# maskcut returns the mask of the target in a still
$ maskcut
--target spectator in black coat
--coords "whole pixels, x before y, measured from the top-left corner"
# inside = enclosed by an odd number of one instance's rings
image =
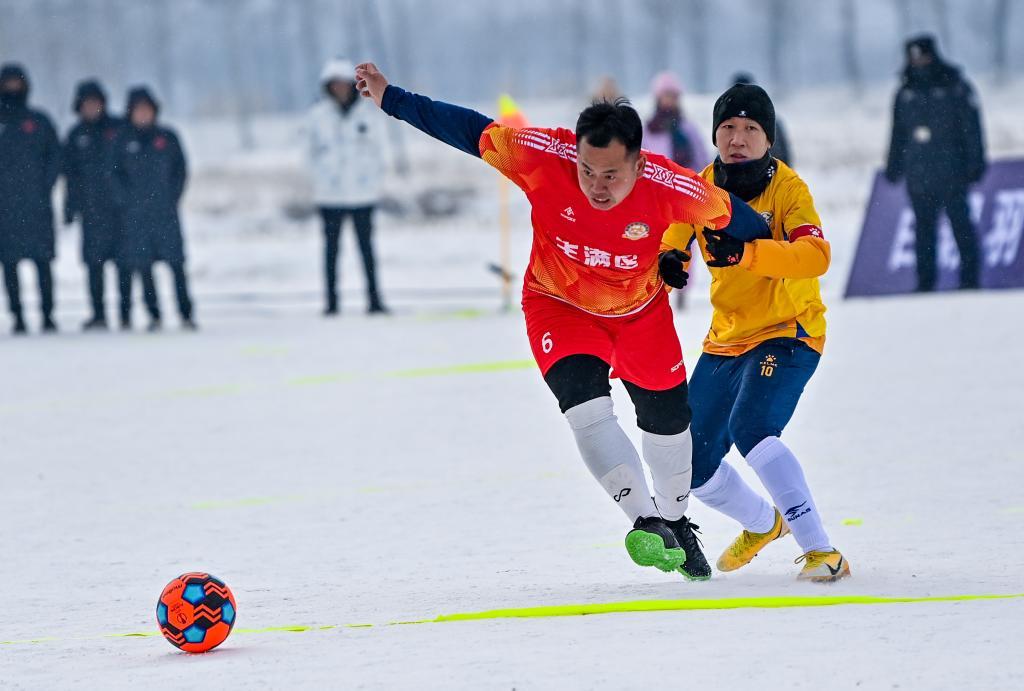
[[[55,256],[54,223],[51,194],[60,170],[60,143],[50,119],[42,112],[29,108],[27,104],[30,84],[26,71],[20,65],[9,63],[0,67],[0,255],[9,307],[14,322],[13,331],[17,334],[26,333],[26,327],[23,315],[17,266],[21,260],[31,260],[36,266],[41,302],[43,331],[56,332],[57,326],[53,319],[54,302],[51,263]]]
[[[939,55],[933,37],[925,35],[909,40],[906,45],[907,62],[895,100],[891,141],[885,175],[892,183],[904,178],[916,218],[916,242],[918,291],[932,291],[936,282],[937,215],[944,208],[949,218],[960,255],[960,288],[976,288],[979,284],[979,254],[977,237],[969,215],[967,200],[968,187],[982,178],[986,169],[985,154],[978,102],[973,89],[957,68],[945,62]]]
[[[153,331],[161,329],[161,315],[153,277],[153,265],[159,261],[166,262],[173,272],[178,306],[183,328],[193,331],[196,327],[185,271],[185,251],[178,210],[187,179],[186,161],[177,134],[171,129],[157,124],[158,103],[146,87],[136,87],[128,93],[126,125],[116,144],[113,162],[112,188],[115,200],[121,212],[124,236],[121,251],[127,277],[122,284],[121,328],[131,328],[131,275],[137,273],[141,274],[145,302],[151,318],[149,330]]]
[[[77,86],[73,108],[79,117],[79,122],[70,130],[64,148],[63,164],[67,188],[64,210],[64,223],[71,224],[77,216],[82,222],[82,257],[87,269],[92,316],[82,327],[87,330],[106,330],[107,324],[104,302],[104,266],[109,261],[117,262],[119,274],[124,271],[119,262],[122,238],[119,215],[111,194],[110,179],[114,146],[123,123],[108,114],[106,95],[98,81],[87,80]]]

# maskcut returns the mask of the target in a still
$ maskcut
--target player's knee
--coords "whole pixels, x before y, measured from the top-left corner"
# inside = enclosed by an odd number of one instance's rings
[[[700,488],[706,484],[714,475],[721,463],[721,458],[715,459],[711,459],[705,454],[698,454],[695,448],[692,461],[692,471],[691,488],[695,490]]]
[[[679,434],[687,430],[691,421],[691,411],[689,406],[686,383],[684,382],[677,386],[663,391],[653,391],[631,387],[630,391],[636,410],[638,427],[644,431],[660,435],[672,435]]]
[[[743,419],[733,416],[729,422],[729,432],[735,446],[744,457],[763,440],[769,437],[780,436],[782,430],[766,421],[759,420]]]
[[[560,410],[564,414],[571,409],[592,400],[610,396],[612,390],[608,379],[609,365],[596,356],[584,355],[572,355],[558,361],[551,366],[544,378],[552,392],[557,398]]]

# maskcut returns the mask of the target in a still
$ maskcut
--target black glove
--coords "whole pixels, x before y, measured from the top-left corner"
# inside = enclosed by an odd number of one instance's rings
[[[727,267],[739,265],[744,252],[745,243],[723,231],[718,231],[705,228],[703,232],[705,240],[706,251],[709,256],[705,264],[709,267]]]
[[[676,249],[663,252],[659,255],[658,268],[663,281],[669,286],[676,289],[680,289],[684,288],[688,280],[688,273],[685,269],[685,263],[689,261],[691,257],[689,253]]]

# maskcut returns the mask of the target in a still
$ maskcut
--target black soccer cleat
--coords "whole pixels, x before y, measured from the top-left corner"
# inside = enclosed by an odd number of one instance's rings
[[[673,521],[665,520],[665,524],[671,529],[680,547],[685,551],[686,561],[679,567],[679,571],[690,581],[701,581],[711,579],[711,569],[702,550],[702,545],[696,533],[699,532],[699,526],[691,522],[687,517],[683,517]]]
[[[633,561],[640,566],[653,566],[662,571],[669,572],[679,570],[686,559],[686,553],[680,546],[673,532],[660,516],[638,518],[625,540],[626,549]]]

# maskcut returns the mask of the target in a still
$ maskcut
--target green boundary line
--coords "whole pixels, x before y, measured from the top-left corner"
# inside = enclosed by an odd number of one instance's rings
[[[873,605],[1018,599],[1024,598],[1024,593],[1016,594],[976,594],[914,597],[893,597],[858,595],[820,596],[786,596],[739,598],[665,600],[649,600],[500,609],[440,615],[433,619],[388,622],[388,626],[515,618],[543,618],[632,612],[752,609],[768,609],[849,605]],[[233,633],[242,635],[283,632],[297,633],[345,628],[374,628],[374,624],[355,623],[340,625],[303,625],[277,626],[253,629],[236,628]],[[91,640],[103,638],[147,638],[160,636],[159,630],[143,632],[119,633],[61,639],[54,637],[0,641],[0,645],[34,644],[72,640]]]
[[[530,369],[536,366],[533,360],[511,360],[483,363],[476,363],[448,366],[410,369],[390,372],[384,376],[403,378],[410,378],[464,374],[487,373]]]
[[[847,595],[835,596],[796,596],[710,599],[698,600],[653,600],[505,609],[442,615],[431,621],[443,622],[511,618],[553,617],[632,612],[694,610],[762,609],[853,605],[867,605],[967,601],[1024,598],[1023,593],[1002,595],[962,595],[919,597],[890,597]]]

